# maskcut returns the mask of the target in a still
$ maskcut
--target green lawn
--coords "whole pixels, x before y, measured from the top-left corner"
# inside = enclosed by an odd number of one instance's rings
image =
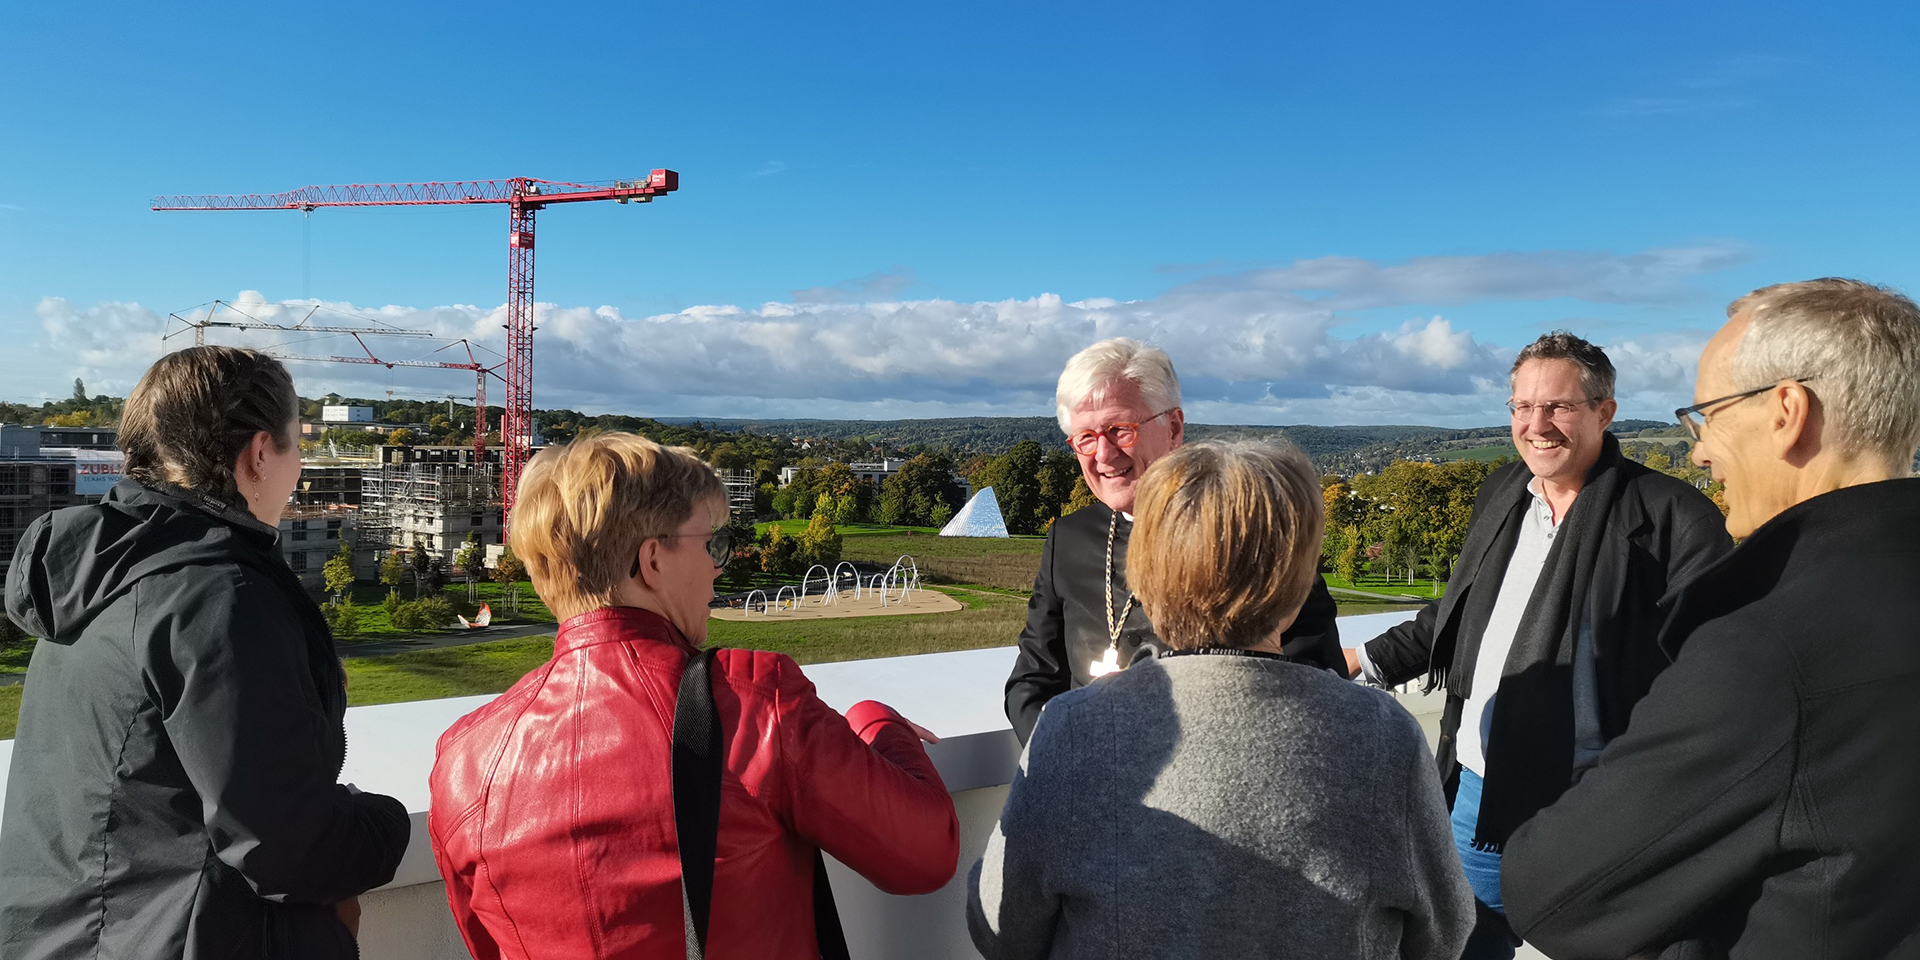
[[[910,534],[937,535],[940,528],[858,523],[836,526],[836,530],[842,537],[879,536]],[[769,528],[777,526],[787,535],[797,536],[806,529],[810,521],[803,519],[786,519],[755,523],[755,534],[765,533]]]
[[[0,686],[0,739],[10,739],[14,737],[23,691],[22,685]]]
[[[1417,578],[1410,584],[1402,577],[1391,580],[1380,576],[1362,575],[1358,583],[1350,582],[1330,573],[1323,576],[1329,586],[1391,596],[1413,596],[1425,599],[1435,599],[1445,594],[1445,581],[1437,583],[1429,579]]]
[[[969,583],[1010,590],[1030,591],[1036,576],[1045,541],[1043,537],[993,538],[968,538],[909,535],[851,537],[843,540],[843,559],[891,564],[903,555],[913,557],[924,581],[951,584]]]
[[[776,650],[804,664],[1012,645],[1024,621],[1025,597],[993,590],[945,589],[966,607],[956,613],[771,623],[709,621],[710,642],[721,647]],[[500,692],[551,657],[553,637],[533,637],[346,661],[350,704],[366,705]]]
[[[342,643],[370,642],[417,635],[418,631],[403,631],[393,627],[382,604],[390,588],[379,583],[355,583],[350,595],[356,607],[357,628],[352,634],[339,637]],[[554,622],[554,617],[527,581],[520,584],[519,615],[510,618],[504,601],[505,587],[499,583],[483,582],[478,585],[479,602],[489,604],[492,608],[494,624],[533,622]],[[458,613],[472,617],[478,606],[467,602],[468,586],[463,580],[448,585],[441,592]],[[402,600],[415,599],[411,586],[404,585],[398,588]],[[321,596],[315,599],[324,604],[328,598]]]
[[[0,674],[20,674],[25,673],[32,651],[38,640],[30,639],[0,643]]]

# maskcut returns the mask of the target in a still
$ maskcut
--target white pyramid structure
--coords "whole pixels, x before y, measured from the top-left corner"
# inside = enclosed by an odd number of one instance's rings
[[[1005,538],[1009,537],[996,497],[991,487],[985,487],[975,493],[961,509],[940,531],[940,536],[983,537]]]

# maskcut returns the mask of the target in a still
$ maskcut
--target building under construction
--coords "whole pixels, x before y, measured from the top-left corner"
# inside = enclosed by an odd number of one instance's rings
[[[499,469],[495,463],[472,464],[471,458],[434,462],[394,459],[362,472],[359,517],[360,545],[381,552],[411,549],[417,542],[432,555],[441,557],[451,570],[454,558],[472,533],[482,546],[502,544],[502,510]]]

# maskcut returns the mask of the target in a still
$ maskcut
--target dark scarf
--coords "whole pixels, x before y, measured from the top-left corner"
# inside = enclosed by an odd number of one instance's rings
[[[1560,526],[1518,628],[1493,700],[1487,706],[1491,725],[1484,743],[1486,774],[1474,845],[1498,852],[1514,829],[1557,798],[1595,761],[1606,740],[1601,724],[1595,675],[1594,601],[1617,589],[1624,574],[1621,552],[1609,548],[1609,523],[1623,490],[1623,460],[1616,438],[1607,433],[1600,456]],[[1474,578],[1482,588],[1467,603],[1492,604],[1532,497],[1523,483],[1511,503],[1494,515],[1504,517],[1487,548],[1489,556]],[[1445,683],[1450,693],[1464,699],[1472,696],[1477,645],[1462,645]]]

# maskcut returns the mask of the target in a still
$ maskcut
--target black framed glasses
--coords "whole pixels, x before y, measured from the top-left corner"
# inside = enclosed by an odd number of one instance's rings
[[[1705,401],[1686,407],[1676,409],[1674,413],[1677,421],[1686,428],[1692,439],[1697,442],[1701,439],[1701,430],[1707,419],[1705,413],[1706,409],[1720,404],[1746,399],[1771,390],[1785,382],[1791,382],[1803,385],[1814,377],[1799,377],[1780,381],[1745,391]]]
[[[716,568],[724,568],[731,556],[735,537],[732,527],[723,527],[710,532],[705,546],[707,554]],[[691,536],[700,536],[697,534],[676,533],[644,538],[658,540],[673,540]],[[632,566],[629,577],[637,577],[640,572],[640,563],[637,556]]]
[[[1067,438],[1069,446],[1075,451],[1083,455],[1093,455],[1097,450],[1100,437],[1104,436],[1119,449],[1128,450],[1137,444],[1140,426],[1170,414],[1175,408],[1170,408],[1138,422],[1116,422],[1096,430],[1083,430],[1072,434]]]

